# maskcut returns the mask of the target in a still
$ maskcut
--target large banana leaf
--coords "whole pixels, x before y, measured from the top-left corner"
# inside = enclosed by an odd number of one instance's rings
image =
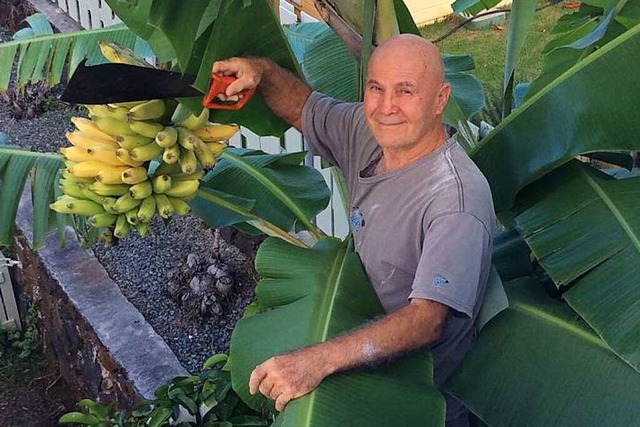
[[[233,385],[244,401],[256,409],[264,405],[263,398],[248,393],[248,377],[255,366],[276,354],[320,342],[359,326],[383,313],[382,307],[367,280],[357,255],[343,242],[328,238],[322,240],[312,249],[298,248],[275,239],[268,239],[261,246],[256,259],[256,267],[262,278],[256,290],[261,313],[240,319],[234,330],[231,341],[230,352]],[[286,409],[278,416],[274,425],[302,427],[345,426],[362,427],[431,426],[443,425],[444,416],[444,401],[432,383],[432,362],[427,352],[420,352],[381,367],[340,373],[326,378],[315,391],[289,403]]]
[[[255,151],[228,149],[222,156],[214,169],[204,178],[202,187],[206,192],[191,202],[194,212],[212,226],[217,228],[259,218],[287,231],[293,230],[295,226],[307,230],[319,237],[317,229],[310,219],[327,206],[331,194],[321,174],[311,167],[303,166],[304,152],[287,154],[270,155]],[[224,197],[224,201],[219,201],[210,195]],[[214,190],[214,193],[206,193],[207,189]]]
[[[63,76],[70,76],[82,60],[87,58],[91,64],[106,62],[97,44],[98,40],[111,41],[138,51],[144,51],[145,47],[132,31],[122,25],[118,25],[95,30],[85,30],[73,33],[66,33],[43,35],[37,37],[8,42],[0,44],[0,91],[6,91],[9,85],[13,65],[17,53],[19,64],[17,70],[17,85],[21,86],[29,82],[43,81],[49,88],[61,82]]]
[[[580,316],[590,324],[616,353],[640,372],[640,309],[640,290],[637,279],[640,273],[640,177],[618,180],[575,160],[549,174],[523,193],[521,204],[531,206],[515,218],[515,226],[523,236],[542,266],[559,287],[570,284],[571,288],[564,296]]]
[[[48,205],[54,201],[56,179],[59,169],[63,167],[62,156],[55,154],[47,154],[31,152],[8,146],[0,146],[0,246],[6,246],[11,244],[15,229],[15,219],[19,201],[29,174],[33,171],[31,186],[33,205],[33,244],[36,249],[42,246],[45,234],[48,230],[51,220],[56,214],[50,210]]]
[[[636,108],[640,93],[640,63],[637,59],[637,53],[640,49],[640,25],[637,25],[576,65],[527,101],[504,120],[472,153],[473,158],[488,179],[492,189],[496,211],[503,211],[511,206],[514,196],[522,187],[568,161],[578,154],[596,151],[628,151],[640,149],[640,111]]]
[[[636,425],[640,415],[640,375],[610,351],[605,343],[564,304],[549,297],[542,291],[539,283],[529,277],[505,283],[511,306],[487,325],[461,365],[447,382],[446,389],[462,400],[474,413],[491,426],[541,426],[573,426],[588,427]]]

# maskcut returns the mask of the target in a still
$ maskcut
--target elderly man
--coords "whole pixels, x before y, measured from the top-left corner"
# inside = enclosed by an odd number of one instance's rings
[[[250,379],[250,391],[275,400],[276,408],[281,411],[289,401],[310,392],[327,376],[336,372],[381,362],[418,348],[429,347],[433,355],[435,383],[439,386],[449,376],[465,354],[474,336],[473,324],[482,301],[490,267],[491,229],[495,220],[489,187],[481,173],[441,122],[442,112],[449,98],[450,86],[445,82],[441,55],[434,45],[417,36],[400,34],[375,48],[369,64],[363,103],[346,103],[311,91],[306,84],[263,58],[234,58],[214,63],[213,72],[237,76],[223,98],[233,101],[241,90],[257,86],[270,109],[301,131],[313,151],[340,167],[349,186],[350,221],[356,248],[369,278],[387,314],[379,320],[326,342],[271,358],[255,368]],[[462,405],[447,394],[447,426],[467,425],[467,413]]]

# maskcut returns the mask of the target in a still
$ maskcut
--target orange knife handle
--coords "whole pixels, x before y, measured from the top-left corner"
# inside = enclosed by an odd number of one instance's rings
[[[239,95],[242,95],[242,98],[236,102],[232,103],[224,103],[219,100],[216,103],[216,97],[221,94],[225,94],[227,87],[237,79],[232,76],[223,76],[211,73],[211,84],[208,92],[206,96],[203,100],[203,106],[209,109],[216,109],[239,110],[247,103],[255,92],[256,88],[246,89],[240,92]]]

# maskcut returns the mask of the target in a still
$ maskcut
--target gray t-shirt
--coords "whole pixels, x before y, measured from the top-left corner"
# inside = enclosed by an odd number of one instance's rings
[[[434,381],[439,386],[450,375],[466,353],[474,336],[473,325],[481,305],[490,269],[492,231],[495,217],[489,185],[483,175],[453,137],[430,154],[400,169],[374,175],[373,170],[383,154],[368,126],[361,103],[347,103],[313,92],[305,104],[302,117],[303,134],[313,153],[322,156],[341,169],[349,188],[350,225],[356,248],[368,277],[387,313],[407,305],[412,298],[422,298],[439,302],[451,308],[440,338],[430,346],[434,361]],[[447,398],[447,418],[453,417],[452,411],[459,412],[459,406]]]

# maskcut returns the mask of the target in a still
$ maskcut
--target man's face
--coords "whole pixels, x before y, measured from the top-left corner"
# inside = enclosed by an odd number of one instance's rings
[[[397,150],[401,151],[415,149],[423,144],[429,145],[429,138],[437,127],[441,127],[440,115],[448,97],[448,88],[428,66],[423,58],[408,49],[387,49],[374,55],[369,65],[364,100],[364,110],[370,128],[378,144],[384,149]]]

